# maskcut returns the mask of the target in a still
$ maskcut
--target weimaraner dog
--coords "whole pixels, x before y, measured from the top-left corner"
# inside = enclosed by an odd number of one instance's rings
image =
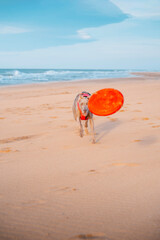
[[[94,123],[93,120],[93,114],[89,111],[88,106],[88,102],[91,95],[90,93],[84,91],[84,92],[81,93],[77,95],[74,101],[72,111],[73,109],[73,114],[76,121],[78,120],[80,125],[80,137],[83,137],[83,128],[82,121],[85,121],[85,131],[87,135],[88,133],[88,120],[89,120],[92,133],[92,143],[95,143]]]

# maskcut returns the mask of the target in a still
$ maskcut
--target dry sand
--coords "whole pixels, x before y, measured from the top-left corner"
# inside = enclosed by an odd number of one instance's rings
[[[77,240],[84,239],[107,240],[160,240],[160,80],[160,75],[152,73],[129,79],[113,80],[102,80],[61,83],[8,87],[1,87],[0,92],[0,216],[0,240]],[[110,87],[116,88],[124,94],[125,104],[119,112],[109,117],[94,117],[96,134],[96,144],[91,144],[91,135],[79,138],[78,125],[73,119],[71,107],[76,94],[84,90],[92,93],[100,89]]]

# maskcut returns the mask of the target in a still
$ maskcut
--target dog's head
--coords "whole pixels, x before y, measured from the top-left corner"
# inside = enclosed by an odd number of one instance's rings
[[[88,115],[89,111],[88,107],[88,103],[90,96],[86,96],[80,95],[79,100],[79,106],[81,111],[84,117],[85,116],[86,117]]]

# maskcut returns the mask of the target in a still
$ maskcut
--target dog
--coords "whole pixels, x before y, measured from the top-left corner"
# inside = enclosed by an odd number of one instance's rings
[[[88,106],[88,102],[91,95],[90,93],[83,91],[83,92],[77,95],[74,101],[72,109],[74,118],[77,121],[79,121],[80,127],[80,137],[83,137],[83,128],[82,121],[85,121],[84,127],[85,125],[85,131],[87,135],[88,133],[88,121],[89,121],[92,133],[92,143],[95,143],[94,123],[93,120],[93,114],[89,111]]]

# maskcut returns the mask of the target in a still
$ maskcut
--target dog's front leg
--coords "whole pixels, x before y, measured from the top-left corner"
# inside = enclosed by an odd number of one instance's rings
[[[96,143],[95,138],[94,127],[94,123],[93,118],[90,118],[89,121],[90,121],[90,125],[92,133],[92,143],[95,144]]]
[[[89,133],[88,132],[88,120],[86,120],[85,123],[85,132],[88,136]]]
[[[83,128],[80,116],[79,118],[80,128],[80,137],[83,137]]]

